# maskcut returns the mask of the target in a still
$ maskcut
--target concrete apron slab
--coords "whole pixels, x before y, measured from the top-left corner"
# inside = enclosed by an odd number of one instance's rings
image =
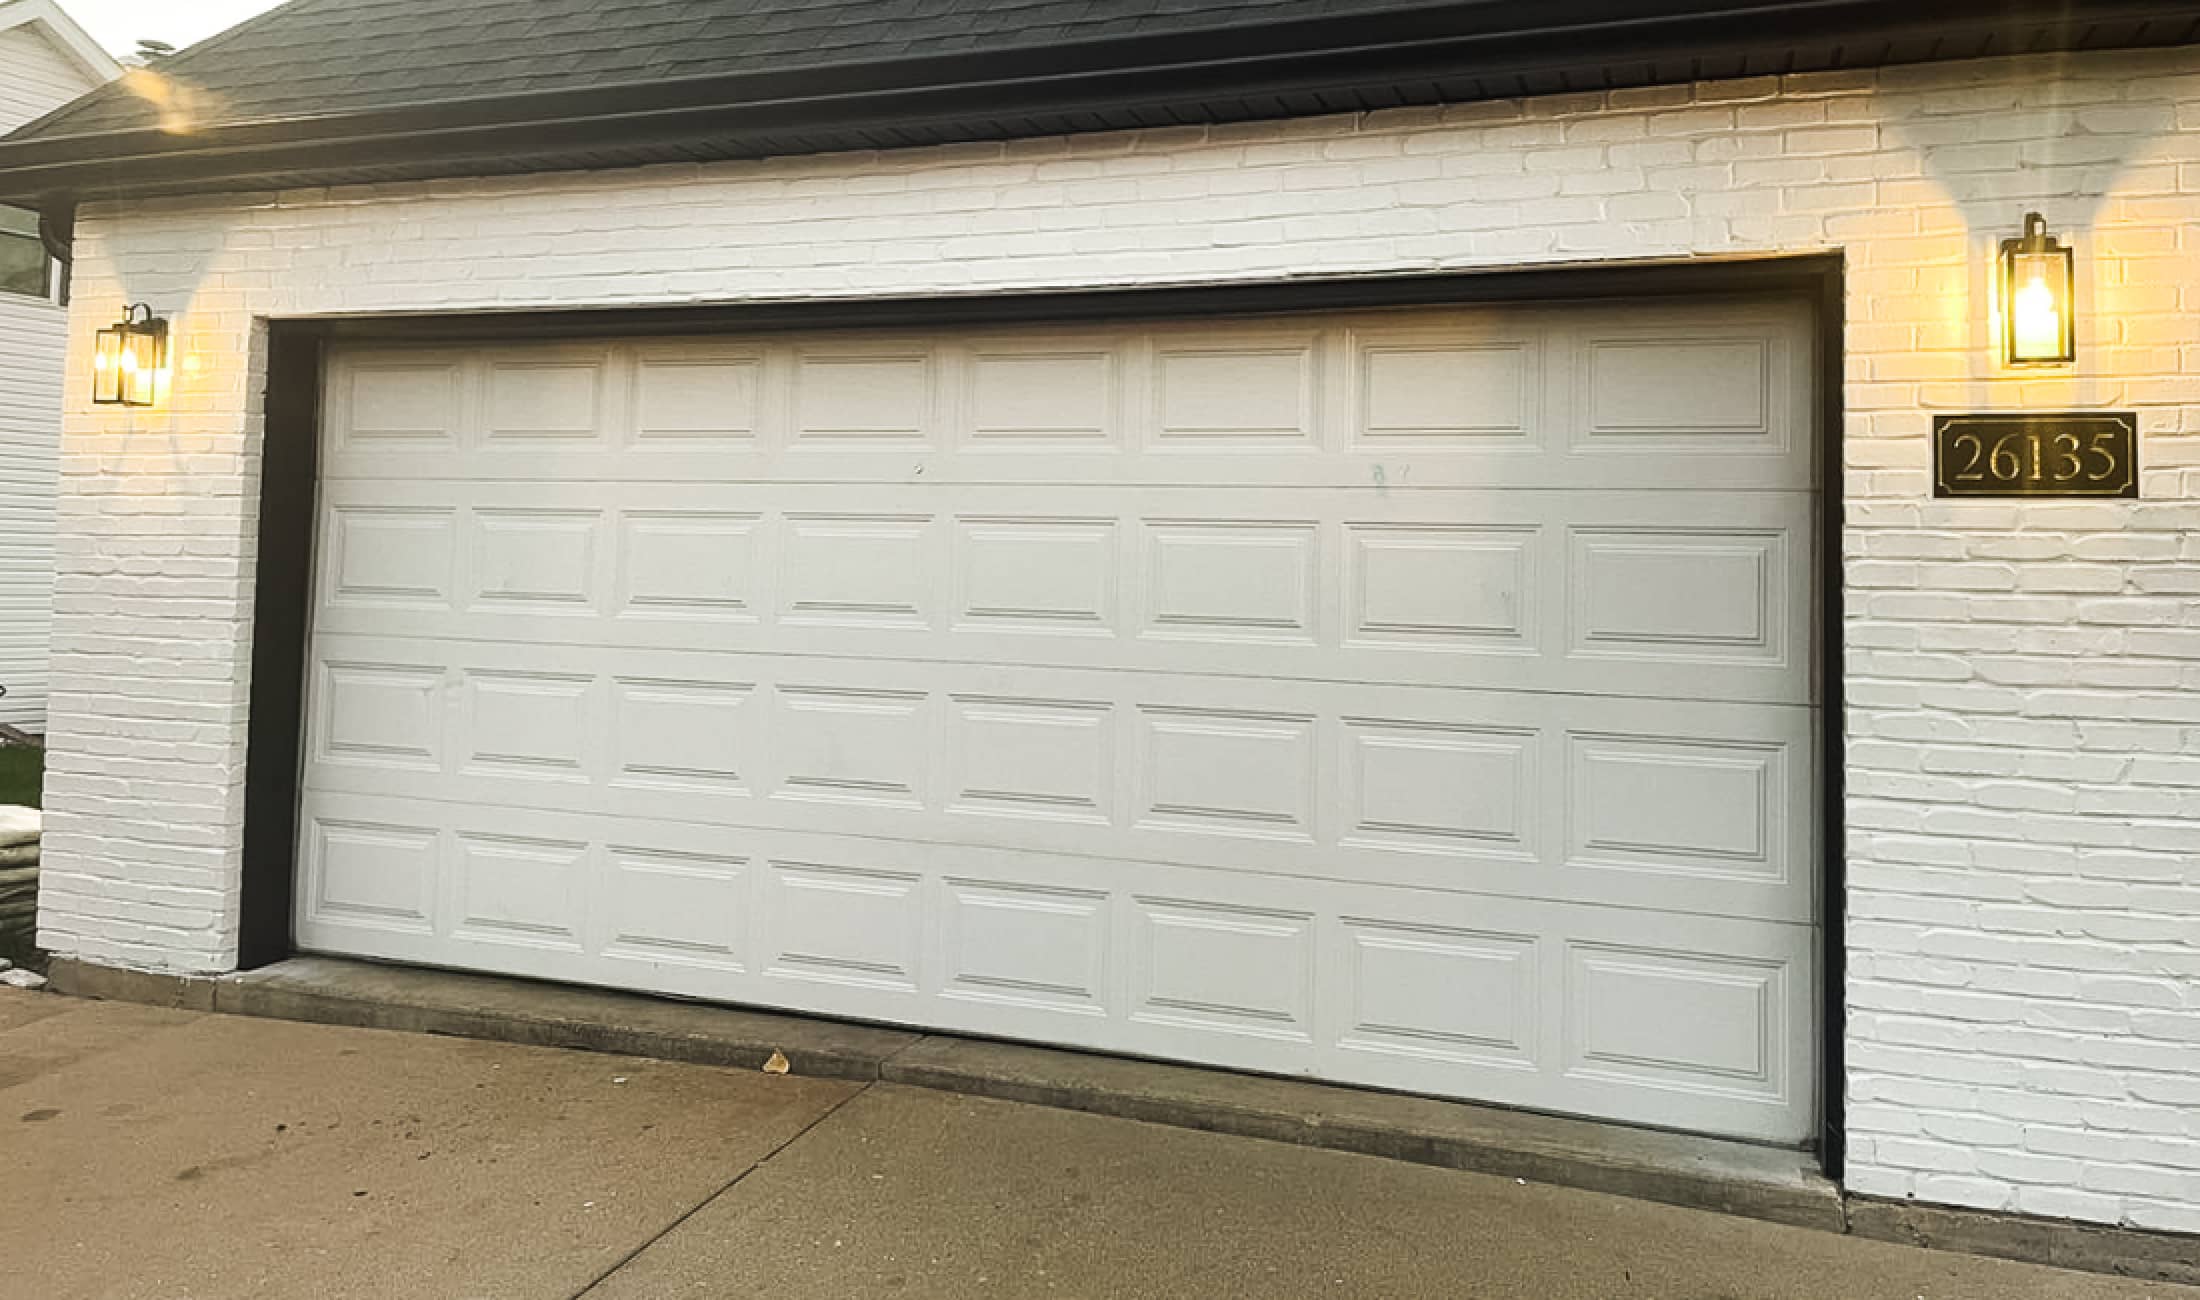
[[[178,1297],[447,1297],[458,1300],[579,1294],[862,1090],[858,1083],[761,1075],[478,1042],[2,993],[1,1005],[37,998],[61,1013],[13,1016],[0,1041],[0,1166],[10,1199],[0,1209],[0,1295],[58,1300],[174,1300]]]
[[[893,1083],[1356,1153],[1602,1192],[1833,1232],[2154,1280],[2200,1284],[2200,1245],[2190,1238],[1978,1212],[1940,1210],[1844,1197],[1803,1152],[1344,1087],[669,1000],[643,995],[321,957],[299,957],[255,972],[215,978],[177,978],[57,960],[50,975],[63,993],[234,1014],[436,1034],[757,1069],[778,1053],[794,1075]]]
[[[749,1300],[753,1297],[894,1297],[898,1300],[1077,1297],[1087,1300],[1335,1300],[1339,1297],[1470,1297],[1474,1300],[1911,1300],[2166,1300],[2199,1292],[1907,1247],[1501,1178],[882,1083],[870,1086],[804,1137],[652,1243],[581,1300]]]

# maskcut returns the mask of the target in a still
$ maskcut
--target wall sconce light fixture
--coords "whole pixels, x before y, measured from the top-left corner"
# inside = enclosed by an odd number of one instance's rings
[[[2001,304],[2003,320],[2003,358],[2008,365],[2024,367],[2069,365],[2075,361],[2074,298],[2074,253],[2048,233],[2044,218],[2037,212],[2025,215],[2023,236],[2004,240],[2000,247]]]
[[[124,318],[115,325],[97,332],[94,360],[93,395],[94,404],[142,407],[153,405],[169,364],[169,322],[154,316],[149,306],[136,303],[126,308]]]

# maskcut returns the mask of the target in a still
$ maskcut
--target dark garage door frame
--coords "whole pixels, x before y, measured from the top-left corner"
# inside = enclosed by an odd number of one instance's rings
[[[254,608],[239,964],[245,970],[272,964],[294,954],[292,923],[317,501],[322,361],[328,343],[357,340],[453,341],[754,332],[766,330],[988,325],[1135,318],[1235,316],[1393,307],[1787,294],[1811,300],[1816,315],[1819,448],[1817,705],[1820,711],[1819,1078],[1821,1122],[1818,1150],[1826,1176],[1839,1181],[1844,1161],[1845,914],[1843,616],[1841,571],[1844,259],[1837,253],[1174,287],[945,297],[802,301],[724,306],[271,319]]]

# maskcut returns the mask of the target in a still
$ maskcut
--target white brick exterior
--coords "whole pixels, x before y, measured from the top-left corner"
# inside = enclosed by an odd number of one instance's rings
[[[2200,1233],[2200,49],[1798,76],[1296,121],[778,161],[181,200],[81,214],[74,347],[127,299],[177,315],[182,360],[172,404],[150,415],[96,412],[74,384],[65,442],[44,942],[94,962],[197,973],[228,969],[235,948],[264,317],[283,315],[970,293],[1658,257],[1847,250],[1847,484],[1851,1188],[1866,1193]],[[2140,503],[1939,503],[1930,497],[1926,435],[1932,410],[2091,407],[2140,410],[2146,469]],[[2082,365],[2061,378],[1998,373],[1987,345],[1992,250],[2034,207],[2079,245]]]

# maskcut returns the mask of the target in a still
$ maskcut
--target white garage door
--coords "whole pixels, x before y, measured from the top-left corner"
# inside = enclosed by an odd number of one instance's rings
[[[343,350],[330,359],[298,916],[300,946],[1115,1050],[1783,1141],[1804,1140],[1814,1123],[1813,354],[1808,311],[1776,302],[1452,310],[1066,328]]]

